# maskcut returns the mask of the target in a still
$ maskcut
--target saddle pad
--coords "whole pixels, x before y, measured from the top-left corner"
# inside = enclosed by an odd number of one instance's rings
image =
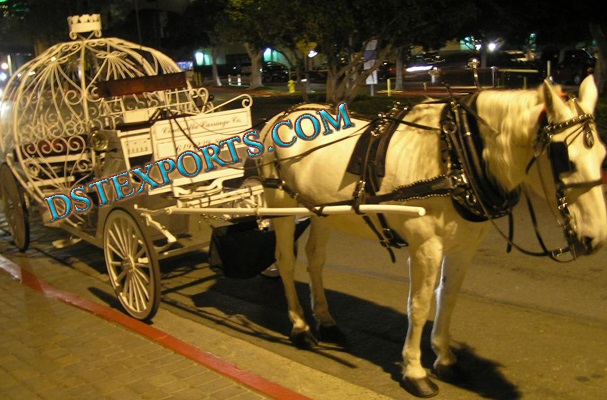
[[[368,165],[365,165],[365,159],[368,151],[369,152],[368,163],[374,165],[374,171],[378,177],[385,177],[385,165],[387,150],[391,139],[398,125],[398,121],[393,121],[381,132],[377,138],[372,137],[372,133],[381,119],[370,124],[360,137],[357,142],[348,164],[346,172],[362,176]]]

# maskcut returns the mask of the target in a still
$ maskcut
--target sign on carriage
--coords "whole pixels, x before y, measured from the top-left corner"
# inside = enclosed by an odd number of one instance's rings
[[[84,184],[72,187],[68,193],[57,193],[43,198],[54,222],[66,218],[74,212],[84,213],[89,211],[97,198],[99,207],[145,193],[156,194],[170,191],[176,187],[208,181],[218,178],[227,179],[238,177],[243,171],[237,168],[246,157],[257,158],[265,151],[273,152],[276,147],[290,147],[299,140],[310,141],[321,135],[328,135],[354,126],[345,102],[338,105],[335,117],[326,109],[305,113],[293,121],[287,119],[277,121],[271,129],[273,144],[265,148],[263,143],[259,141],[259,132],[249,128],[252,124],[249,109],[240,109],[158,121],[149,128],[136,130],[120,137],[128,170]],[[131,168],[130,159],[153,155],[154,162]],[[244,133],[232,135],[239,131]]]

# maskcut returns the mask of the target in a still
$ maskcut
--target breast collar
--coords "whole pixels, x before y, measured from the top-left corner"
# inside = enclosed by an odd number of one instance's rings
[[[441,116],[441,136],[444,146],[442,153],[444,163],[449,176],[454,177],[457,183],[451,193],[454,204],[461,216],[470,221],[484,221],[509,215],[520,198],[520,189],[508,192],[502,189],[488,173],[488,169],[482,155],[485,146],[479,131],[479,122],[483,122],[476,112],[476,102],[479,92],[457,99],[452,98],[443,109]]]

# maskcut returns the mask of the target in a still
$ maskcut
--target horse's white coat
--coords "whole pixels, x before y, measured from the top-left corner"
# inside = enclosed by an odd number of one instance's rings
[[[488,232],[490,224],[467,222],[455,211],[449,198],[431,198],[406,204],[424,206],[428,212],[424,217],[388,216],[389,225],[408,241],[410,285],[408,300],[408,329],[403,352],[406,367],[404,376],[421,379],[427,375],[421,364],[420,342],[424,325],[428,318],[433,291],[436,287],[437,311],[432,333],[432,345],[437,357],[435,365],[449,366],[457,362],[449,347],[449,325],[457,294],[472,258]],[[512,189],[524,183],[548,200],[553,208],[555,190],[548,159],[544,154],[528,176],[525,169],[533,154],[532,144],[538,133],[540,112],[546,108],[549,121],[556,123],[570,119],[577,114],[572,105],[563,102],[554,88],[546,83],[536,91],[485,91],[480,93],[477,102],[478,113],[494,132],[479,124],[486,146],[483,156],[492,175],[503,188]],[[274,146],[275,152],[265,152],[262,161],[262,176],[279,177],[273,162],[277,157],[280,161],[280,176],[293,190],[312,203],[319,204],[348,199],[352,197],[358,177],[344,172],[357,138],[347,139],[310,153],[300,159],[285,160],[292,156],[348,135],[357,136],[365,128],[366,121],[353,119],[355,126],[307,141],[299,140],[291,147],[280,148],[272,143],[270,131],[277,121],[287,119],[294,121],[300,115],[313,112],[309,108],[322,109],[323,105],[308,105],[287,115],[278,116],[267,124],[262,134],[266,148]],[[382,181],[380,193],[388,192],[396,187],[445,173],[439,153],[439,133],[400,125],[391,142],[386,163],[386,175]],[[335,325],[326,301],[321,273],[324,264],[329,223],[353,234],[376,238],[358,215],[313,218],[306,249],[314,316],[323,327]],[[296,295],[293,274],[295,259],[293,248],[294,219],[290,217],[274,219],[277,236],[277,259],[286,294],[290,319],[294,325],[292,334],[311,333]],[[601,186],[590,189],[570,189],[568,193],[575,226],[579,235],[591,237],[595,248],[606,242],[607,236],[607,216]],[[589,149],[578,138],[570,144],[569,155],[578,170],[563,179],[567,182],[600,180],[600,164],[606,154],[594,127],[595,145]],[[420,104],[407,115],[406,120],[438,128],[442,104]],[[580,102],[585,112],[592,113],[597,100],[596,87],[591,76],[580,87]],[[294,207],[298,203],[282,190],[266,189],[266,199],[269,207]],[[576,125],[555,136],[554,140],[562,140],[580,126]],[[283,127],[280,132],[288,141],[294,134]]]

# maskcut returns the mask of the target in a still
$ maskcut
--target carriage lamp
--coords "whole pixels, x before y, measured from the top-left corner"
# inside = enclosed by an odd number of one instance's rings
[[[97,152],[102,152],[108,149],[109,141],[108,135],[102,131],[95,131],[91,136],[90,140],[90,144],[93,150]]]

